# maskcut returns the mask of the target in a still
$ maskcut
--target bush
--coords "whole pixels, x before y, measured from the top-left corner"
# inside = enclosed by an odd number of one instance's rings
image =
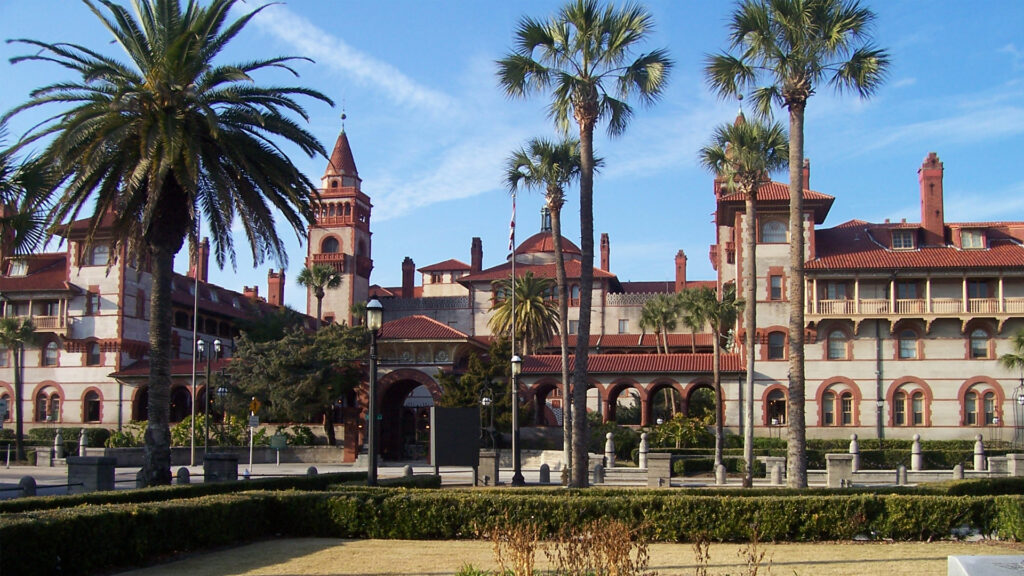
[[[607,433],[612,432],[616,458],[625,461],[633,461],[633,453],[638,451],[640,440],[640,433],[634,429],[610,423],[592,423],[590,430],[591,435],[588,449],[591,453],[604,454]]]
[[[316,444],[316,436],[309,427],[301,425],[292,425],[289,432],[284,426],[279,426],[275,433],[285,436],[287,444],[291,446],[311,446]]]
[[[131,421],[121,429],[113,431],[107,439],[104,445],[109,448],[122,448],[139,447],[143,445],[143,441],[144,433],[147,422],[143,421]]]

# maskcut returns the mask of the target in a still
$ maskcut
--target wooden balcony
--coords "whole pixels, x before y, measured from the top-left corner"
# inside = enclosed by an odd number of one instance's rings
[[[62,336],[66,336],[68,332],[68,324],[66,316],[31,316],[27,319],[30,319],[35,327],[35,332],[40,333],[55,333]],[[18,316],[19,319],[25,319],[25,316]]]
[[[967,319],[977,316],[987,316],[995,318],[1001,323],[1011,316],[1017,317],[1024,313],[1024,297],[1006,297],[1004,298],[957,298],[905,299],[879,299],[875,298],[855,299],[817,300],[808,303],[806,310],[806,321],[818,321],[830,318],[847,318],[855,320],[870,318],[886,318],[894,321],[903,318],[920,318],[930,323],[939,318],[954,318]]]

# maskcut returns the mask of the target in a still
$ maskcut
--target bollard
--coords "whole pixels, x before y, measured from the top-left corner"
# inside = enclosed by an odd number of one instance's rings
[[[725,485],[727,476],[726,473],[726,467],[722,464],[720,464],[715,467],[715,481],[718,486]]]
[[[783,484],[783,468],[780,464],[776,464],[771,467],[770,474],[770,483],[774,486],[778,486]]]
[[[57,429],[54,439],[54,454],[55,458],[60,459],[65,457],[63,442],[64,441],[61,429]]]
[[[307,468],[306,475],[309,477],[316,476],[318,475],[318,471],[316,467],[314,466],[309,466],[311,467]]]
[[[403,477],[409,477],[413,476],[413,467],[410,465],[405,465],[403,468],[402,473]]]
[[[952,475],[954,480],[964,480],[964,472],[962,464],[958,464],[954,466]]]
[[[79,446],[78,455],[82,457],[86,456],[86,449],[87,443],[86,436],[86,432],[85,428],[82,428],[80,433],[79,440]]]
[[[19,482],[19,487],[21,490],[21,496],[26,497],[36,496],[37,490],[36,480],[31,476],[23,476]]]
[[[858,435],[853,433],[851,436],[851,440],[848,451],[853,456],[852,465],[852,471],[857,472],[860,467],[860,457]]]
[[[922,468],[923,460],[919,434],[913,434],[913,440],[911,458],[911,471],[920,471]]]
[[[647,463],[649,450],[648,435],[645,431],[640,437],[641,438],[639,448],[639,460],[638,465],[640,469],[647,469]]]
[[[539,474],[539,483],[544,484],[550,483],[550,468],[547,463],[540,465]]]
[[[177,471],[176,476],[177,480],[177,484],[182,485],[182,484],[186,485],[190,484],[190,470],[186,467],[180,467]]]
[[[608,468],[615,468],[615,449],[612,432],[608,432],[606,435],[606,441],[604,451],[605,460]]]
[[[907,468],[901,464],[897,467],[896,480],[897,485],[902,486],[907,484]]]
[[[596,464],[593,469],[593,484],[600,484],[604,483],[605,471],[605,467],[601,464]]]
[[[974,447],[974,470],[981,471],[986,469],[985,451],[984,448],[982,434],[977,434],[975,438],[976,441]]]

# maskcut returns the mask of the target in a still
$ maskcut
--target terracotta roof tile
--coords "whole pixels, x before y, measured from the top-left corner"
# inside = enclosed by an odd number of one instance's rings
[[[349,142],[346,134],[343,129],[338,137],[327,166],[324,176],[328,176],[349,175],[358,177],[358,174]]]
[[[711,373],[713,369],[713,354],[589,354],[587,367],[590,374],[668,373]],[[524,358],[523,373],[533,375],[559,374],[561,370],[560,355],[529,355]],[[721,355],[721,370],[725,373],[740,373],[744,370],[740,356],[733,353]],[[574,369],[574,358],[570,358],[570,370]]]
[[[511,272],[511,263],[506,263],[487,269],[477,273],[464,276],[457,281],[462,283],[498,280],[508,278]],[[521,275],[531,271],[535,277],[556,279],[556,267],[555,263],[539,265],[517,263],[516,268],[517,275]],[[565,263],[566,271],[566,278],[570,280],[581,278],[581,262],[568,259]],[[594,279],[612,279],[616,276],[595,266],[594,271]]]
[[[0,276],[0,291],[5,292],[36,291],[68,291],[72,286],[67,282],[68,274],[68,258],[66,253],[43,253],[11,258],[7,261],[17,260],[25,261],[27,265],[27,273],[23,276]]]
[[[379,332],[379,338],[383,340],[467,340],[469,336],[438,321],[423,315],[413,315],[384,323]]]
[[[518,245],[516,252],[518,254],[554,252],[554,243],[551,232],[538,232],[528,238]],[[581,254],[580,248],[570,240],[563,236],[561,240],[563,254]]]
[[[470,265],[467,264],[456,259],[449,259],[449,260],[419,268],[418,271],[422,273],[438,271],[466,271],[471,269]]]
[[[787,183],[773,181],[763,185],[758,189],[757,200],[761,208],[773,205],[789,205],[789,192]],[[835,199],[835,197],[812,190],[804,189],[805,210],[813,210],[816,224],[823,223]],[[723,188],[722,195],[719,199],[721,221],[729,221],[733,216],[734,212],[743,210],[744,198],[742,193],[731,193]]]

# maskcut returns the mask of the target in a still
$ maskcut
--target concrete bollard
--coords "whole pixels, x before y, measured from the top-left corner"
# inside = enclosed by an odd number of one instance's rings
[[[897,468],[896,475],[896,485],[902,486],[907,484],[907,470],[904,465],[900,464]]]
[[[550,484],[550,468],[547,463],[540,465],[539,474],[539,483],[544,484]]]
[[[403,468],[402,473],[403,477],[412,477],[414,474],[413,467],[410,465],[405,465]]]
[[[920,471],[923,467],[923,458],[919,434],[914,434],[911,455],[911,471]]]
[[[770,481],[771,485],[776,486],[781,486],[783,483],[783,468],[780,464],[776,464],[771,467],[769,472],[770,476]]]
[[[848,451],[853,456],[852,465],[852,471],[857,472],[860,468],[860,457],[858,435],[853,433],[851,436],[851,440]]]
[[[306,475],[309,477],[317,476],[318,475],[318,471],[316,467],[315,466],[311,466],[307,468]]]
[[[605,460],[607,468],[615,468],[615,447],[612,433],[608,432],[606,435],[606,441],[604,451]]]
[[[86,449],[87,445],[86,432],[85,428],[82,428],[80,433],[79,440],[78,456],[82,457],[86,456]]]
[[[604,466],[600,464],[596,464],[593,469],[593,484],[600,484],[604,483],[605,474],[605,470]]]
[[[180,467],[177,471],[176,476],[177,480],[177,484],[182,485],[186,485],[190,484],[190,470],[186,467]]]
[[[19,489],[20,487],[22,497],[29,497],[36,496],[37,490],[37,485],[35,479],[31,476],[23,476],[19,482]]]
[[[962,464],[958,464],[953,467],[952,475],[954,480],[964,480],[964,470]]]
[[[475,485],[485,485],[483,486],[497,485],[499,481],[499,460],[498,453],[493,450],[481,450],[479,457],[479,462],[476,473]]]
[[[849,454],[826,454],[826,468],[827,486],[831,488],[845,487],[852,479],[852,466],[853,456]]]
[[[985,452],[983,442],[983,438],[981,434],[977,434],[975,438],[973,466],[975,471],[981,471],[986,469],[986,465]]]
[[[55,458],[60,459],[65,457],[65,455],[63,443],[64,441],[61,429],[58,429],[54,438],[54,454]]]
[[[641,438],[639,448],[639,460],[638,464],[640,469],[647,469],[647,463],[649,451],[648,435],[646,432],[641,434]]]
[[[725,485],[727,477],[726,472],[726,467],[722,464],[718,464],[715,469],[715,481],[718,486]]]

